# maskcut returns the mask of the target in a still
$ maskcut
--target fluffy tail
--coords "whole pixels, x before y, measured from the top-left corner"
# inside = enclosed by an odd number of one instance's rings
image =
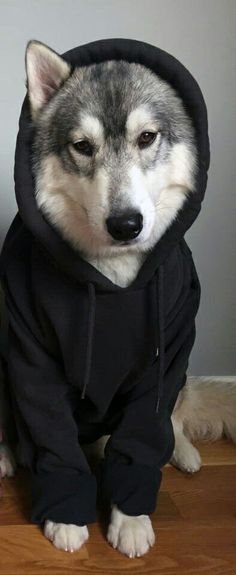
[[[185,386],[180,394],[173,414],[176,421],[183,423],[183,430],[185,435],[192,440],[200,440],[214,441],[225,435],[236,444],[236,377],[189,377]]]

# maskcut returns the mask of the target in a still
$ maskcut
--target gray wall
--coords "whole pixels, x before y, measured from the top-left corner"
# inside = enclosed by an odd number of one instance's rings
[[[233,125],[235,118],[235,73],[235,44],[236,0],[19,0],[0,0],[0,57],[1,61],[0,152],[1,159],[0,216],[0,240],[2,240],[16,209],[13,188],[13,156],[19,111],[24,94],[24,51],[26,42],[31,38],[42,40],[60,53],[79,44],[106,37],[128,37],[144,40],[167,50],[183,62],[199,82],[208,105],[212,156],[208,189],[202,211],[200,216],[187,236],[194,255],[202,286],[202,299],[197,321],[197,337],[189,369],[192,374],[230,375],[236,373],[235,346],[235,283],[235,248],[234,244],[235,216],[235,193],[234,184],[236,177],[235,129]]]

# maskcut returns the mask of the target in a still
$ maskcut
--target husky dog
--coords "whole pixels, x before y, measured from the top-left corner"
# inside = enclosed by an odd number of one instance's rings
[[[189,194],[194,194],[195,174],[197,158],[194,128],[182,101],[172,86],[141,64],[113,60],[78,68],[71,74],[70,66],[50,48],[33,40],[27,46],[26,57],[27,86],[35,132],[33,155],[33,168],[37,206],[44,215],[88,262],[118,286],[127,287],[132,283],[147,255],[174,220]],[[180,392],[172,418],[175,437],[175,448],[172,459],[173,464],[183,470],[192,473],[201,468],[200,455],[190,441],[197,436],[217,439],[225,431],[236,440],[236,426],[232,416],[236,406],[236,386],[229,382],[227,389],[224,383],[213,386],[211,382],[204,381],[204,385],[190,378],[184,389]],[[154,542],[154,534],[149,516],[144,515],[129,517],[113,506],[107,538],[111,544],[130,557],[143,555]],[[54,523],[48,520],[45,524],[44,533],[59,549],[78,550],[88,536],[87,527]]]

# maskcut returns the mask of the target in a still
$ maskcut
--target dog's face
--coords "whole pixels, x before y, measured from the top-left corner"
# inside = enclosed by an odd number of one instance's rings
[[[39,43],[31,42],[28,46],[26,54],[27,81],[33,121],[35,125],[34,158],[33,167],[36,184],[36,199],[39,207],[47,217],[74,246],[86,255],[108,255],[131,252],[144,252],[152,248],[176,216],[188,193],[194,191],[195,155],[194,130],[181,100],[170,86],[142,65],[120,61],[112,61],[74,69],[72,74],[68,64],[47,47]]]

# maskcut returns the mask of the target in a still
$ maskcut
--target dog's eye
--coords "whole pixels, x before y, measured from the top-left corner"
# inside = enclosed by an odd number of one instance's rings
[[[149,146],[153,143],[156,138],[157,134],[156,132],[151,132],[147,131],[141,133],[138,139],[138,145],[140,149],[142,149]]]
[[[89,140],[83,139],[81,139],[76,142],[72,142],[74,143],[72,144],[75,150],[79,153],[83,155],[91,157],[92,156],[94,152],[94,148],[90,141]]]

